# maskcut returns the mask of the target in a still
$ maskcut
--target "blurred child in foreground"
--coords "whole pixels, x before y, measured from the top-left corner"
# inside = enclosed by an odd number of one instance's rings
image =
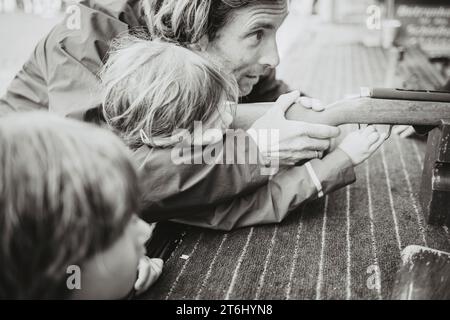
[[[153,228],[137,216],[139,199],[138,181],[135,170],[129,159],[126,147],[112,133],[77,121],[64,119],[47,113],[34,112],[7,116],[0,119],[0,246],[0,299],[119,299],[128,296],[130,292],[141,293],[157,280],[162,270],[162,260],[146,258],[145,245],[151,235]],[[79,270],[79,284],[72,276],[77,276],[75,270]]]

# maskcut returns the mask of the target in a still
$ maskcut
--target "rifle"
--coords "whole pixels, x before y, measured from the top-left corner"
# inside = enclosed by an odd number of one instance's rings
[[[362,88],[361,93],[357,97],[341,100],[328,105],[324,111],[318,112],[294,104],[286,113],[286,119],[335,126],[345,124],[371,124],[429,126],[439,126],[442,119],[450,119],[450,92],[440,91],[412,90],[377,88],[372,89]],[[271,107],[274,103],[260,103],[242,106],[238,108],[235,126],[239,128],[248,128]]]

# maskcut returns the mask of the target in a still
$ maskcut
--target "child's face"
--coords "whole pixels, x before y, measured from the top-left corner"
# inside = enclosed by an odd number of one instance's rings
[[[78,299],[121,299],[128,295],[133,288],[137,278],[137,273],[139,260],[146,254],[145,244],[149,239],[153,231],[155,225],[149,225],[135,215],[133,215],[120,238],[109,248],[105,251],[96,255],[81,267],[81,290],[75,290],[73,298]]]

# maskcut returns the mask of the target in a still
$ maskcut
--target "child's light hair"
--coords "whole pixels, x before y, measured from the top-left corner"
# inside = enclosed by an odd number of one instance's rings
[[[70,293],[66,285],[68,266],[76,265],[82,268],[85,261],[110,247],[122,234],[132,215],[138,211],[139,191],[137,174],[129,158],[129,151],[119,138],[106,130],[83,123],[42,112],[11,114],[0,119],[0,279],[0,299],[41,299],[69,297]]]
[[[141,132],[152,141],[156,138],[169,138],[177,129],[185,129],[192,132],[195,121],[206,122],[219,107],[228,101],[237,102],[239,92],[237,83],[233,76],[221,72],[218,67],[199,54],[179,45],[158,40],[150,40],[128,36],[116,41],[105,65],[100,74],[103,86],[103,114],[108,124],[118,133],[128,146],[134,149],[143,145]]]

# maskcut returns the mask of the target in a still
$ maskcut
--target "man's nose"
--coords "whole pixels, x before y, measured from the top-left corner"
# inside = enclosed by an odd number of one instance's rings
[[[263,52],[260,59],[260,64],[273,68],[277,67],[278,66],[280,62],[280,58],[277,44],[276,39],[273,40],[268,42],[266,46],[264,47]]]

